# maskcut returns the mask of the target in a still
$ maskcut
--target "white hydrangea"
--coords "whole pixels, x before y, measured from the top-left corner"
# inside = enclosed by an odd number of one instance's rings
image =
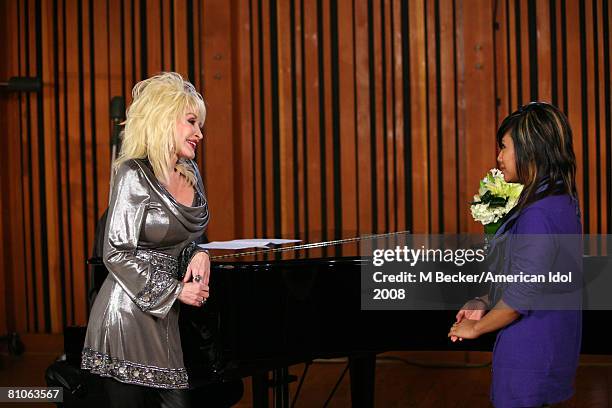
[[[523,184],[505,182],[502,171],[495,168],[490,170],[484,178],[480,182],[478,194],[474,195],[474,199],[470,209],[473,219],[485,225],[497,222],[513,208],[517,203],[523,188]],[[502,198],[507,200],[504,206],[496,206],[490,207],[489,203],[483,203],[482,199],[488,191],[493,197]]]

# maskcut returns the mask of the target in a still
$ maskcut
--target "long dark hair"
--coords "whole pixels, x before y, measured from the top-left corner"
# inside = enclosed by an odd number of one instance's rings
[[[576,174],[576,161],[572,141],[572,131],[566,116],[556,107],[550,104],[542,102],[532,102],[521,107],[504,119],[497,132],[496,138],[500,149],[503,136],[508,133],[512,138],[514,145],[517,174],[520,183],[525,186],[517,205],[517,211],[533,202],[549,195],[558,194],[568,194],[577,200],[577,195],[575,178]]]

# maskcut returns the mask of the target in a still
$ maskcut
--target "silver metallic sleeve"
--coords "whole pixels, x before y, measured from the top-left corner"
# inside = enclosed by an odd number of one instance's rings
[[[127,161],[118,169],[112,188],[103,254],[104,263],[114,278],[128,295],[141,310],[160,318],[165,317],[178,297],[183,285],[175,278],[176,260],[149,250],[142,251],[138,247],[138,241],[150,198],[149,187],[140,169]]]

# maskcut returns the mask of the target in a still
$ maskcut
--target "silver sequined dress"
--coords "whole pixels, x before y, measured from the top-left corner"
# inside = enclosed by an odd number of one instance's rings
[[[208,223],[209,213],[200,175],[194,162],[187,161],[193,168],[198,180],[193,207],[182,205],[160,184],[147,160],[129,160],[121,165],[115,176],[105,233],[103,256],[109,274],[101,288],[91,311],[82,358],[82,368],[102,376],[114,378],[122,382],[159,388],[174,389],[188,388],[188,377],[184,366],[178,325],[179,303],[177,299],[183,285],[178,279],[178,257],[185,246],[201,237]]]

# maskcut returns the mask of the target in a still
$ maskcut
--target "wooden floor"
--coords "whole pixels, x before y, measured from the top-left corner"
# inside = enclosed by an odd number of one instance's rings
[[[490,407],[488,396],[490,381],[490,353],[472,352],[397,352],[382,354],[377,364],[376,407],[430,408]],[[612,356],[582,356],[577,376],[577,393],[572,399],[557,407],[570,408],[597,408],[612,407]],[[19,358],[0,354],[0,386],[44,386],[44,370],[55,358],[55,354],[27,353]],[[331,391],[346,366],[344,360],[315,362],[310,367],[295,408],[323,407]],[[350,407],[349,379],[347,374],[343,379],[328,407]],[[245,394],[242,400],[236,407],[242,408],[251,407],[250,390],[250,381],[245,380]],[[290,373],[301,376],[304,366],[293,366]],[[461,365],[466,363],[483,366],[472,368],[453,368],[452,365]],[[0,405],[10,407],[25,407],[24,403]],[[51,406],[43,404],[29,404],[28,407]],[[291,385],[291,391],[294,396],[296,383]],[[435,367],[424,367],[431,364]]]

